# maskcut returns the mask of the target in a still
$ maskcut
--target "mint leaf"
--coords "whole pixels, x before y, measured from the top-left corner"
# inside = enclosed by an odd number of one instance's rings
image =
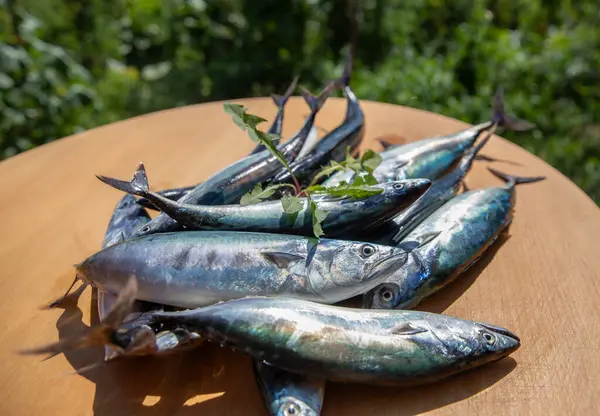
[[[371,173],[378,167],[382,160],[381,156],[375,152],[369,149],[363,154],[360,160],[360,163],[363,169],[370,173]]]
[[[319,209],[316,204],[312,199],[309,199],[312,220],[313,230],[314,235],[319,239],[324,233],[322,227],[322,223],[329,213],[328,211],[324,211]]]
[[[286,195],[281,198],[282,207],[285,213],[290,214],[294,214],[300,212],[304,208],[304,204],[302,202],[300,198],[294,196]]]

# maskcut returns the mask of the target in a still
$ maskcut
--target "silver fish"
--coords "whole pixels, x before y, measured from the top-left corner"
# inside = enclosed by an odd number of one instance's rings
[[[508,181],[505,186],[475,190],[464,193],[452,199],[437,210],[404,238],[398,246],[409,252],[407,263],[386,279],[382,284],[363,296],[363,306],[368,308],[403,309],[410,308],[449,283],[476,262],[485,251],[511,223],[514,209],[514,186],[519,183],[530,183],[545,179],[541,177],[523,178],[506,175],[489,168],[496,175]]]
[[[463,180],[470,169],[475,158],[480,150],[489,141],[489,135],[477,145],[467,151],[456,167],[449,173],[443,177],[433,182],[432,186],[425,192],[425,194],[409,207],[398,214],[393,220],[388,222],[377,230],[378,237],[372,241],[382,244],[396,245],[403,239],[417,226],[445,203],[452,199],[464,185]]]
[[[406,260],[406,254],[402,249],[359,242],[262,233],[218,231],[185,231],[134,238],[105,249],[91,256],[75,267],[78,278],[94,284],[101,289],[116,293],[128,276],[135,275],[139,281],[138,299],[185,308],[207,305],[220,301],[252,295],[285,296],[312,300],[324,303],[334,303],[366,292],[380,283]]]
[[[250,205],[231,205],[209,206],[182,204],[162,197],[157,193],[150,191],[144,165],[140,163],[130,182],[98,175],[101,181],[119,190],[147,198],[156,206],[188,230],[231,230],[288,233],[302,235],[313,235],[312,215],[308,198],[298,198],[304,208],[299,212],[290,215],[284,211],[281,201],[268,201]],[[393,218],[396,214],[409,206],[427,190],[431,184],[428,180],[415,179],[375,185],[383,191],[379,194],[358,199],[348,198],[320,198],[317,203],[319,208],[328,213],[322,224],[325,235],[331,237],[342,234],[360,223],[363,230],[373,228]]]
[[[143,317],[148,325],[156,330],[184,325],[198,333],[205,339],[244,352],[252,357],[289,372],[333,381],[395,386],[411,386],[434,382],[475,367],[503,358],[519,348],[521,340],[507,329],[492,325],[425,312],[396,310],[363,310],[326,305],[302,300],[285,298],[247,297],[192,310],[177,312],[150,312]],[[99,327],[82,337],[24,351],[29,354],[57,354],[71,348],[87,345],[109,344],[125,350],[134,340],[126,325],[118,326],[116,321]],[[131,278],[119,297],[119,307],[126,308],[136,295],[135,279]]]

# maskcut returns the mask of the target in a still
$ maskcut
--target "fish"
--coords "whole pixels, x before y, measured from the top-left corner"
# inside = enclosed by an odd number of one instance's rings
[[[280,136],[282,131],[283,126],[284,114],[284,109],[287,102],[293,93],[295,91],[298,79],[296,75],[286,91],[283,95],[272,94],[271,97],[275,104],[278,108],[275,118],[271,126],[268,131],[268,133]],[[258,144],[253,150],[250,155],[258,153],[266,149],[263,144]],[[280,139],[275,139],[272,141],[275,146],[279,144]]]
[[[425,178],[433,181],[445,173],[463,156],[465,151],[473,146],[482,133],[494,126],[509,128],[516,131],[523,131],[536,127],[532,124],[508,115],[505,110],[503,89],[499,88],[493,99],[493,105],[492,116],[490,120],[454,134],[424,139],[406,144],[391,147],[379,153],[383,160],[372,173],[378,182],[383,182],[414,178]],[[355,174],[352,170],[345,170],[331,176],[322,183],[326,186],[338,186],[342,181],[351,182]]]
[[[249,205],[231,205],[209,206],[182,204],[162,197],[157,193],[150,191],[145,167],[142,162],[138,167],[130,182],[98,175],[101,181],[116,189],[148,199],[187,230],[211,230],[256,231],[286,233],[311,236],[313,232],[312,212],[309,198],[297,198],[303,207],[301,211],[293,214],[286,213],[280,200],[267,201]],[[317,203],[318,208],[328,213],[322,223],[322,227],[326,236],[336,236],[356,227],[359,222],[364,230],[371,229],[393,218],[397,213],[411,205],[430,187],[431,182],[427,180],[414,179],[373,186],[380,189],[382,193],[359,199],[349,198],[320,198]]]
[[[300,184],[304,186],[310,184],[320,168],[333,160],[340,162],[346,158],[347,148],[351,154],[356,154],[364,136],[365,126],[365,115],[356,96],[349,85],[353,57],[349,55],[342,77],[336,83],[342,90],[347,102],[347,106],[345,118],[339,126],[327,134],[303,157],[297,159],[290,164],[290,169]],[[292,177],[288,169],[282,169],[274,177],[270,183],[292,183]]]
[[[409,309],[430,295],[448,284],[478,261],[482,255],[508,227],[512,221],[515,199],[515,185],[523,183],[531,183],[543,180],[545,177],[520,177],[508,175],[489,168],[487,169],[507,182],[504,186],[485,188],[462,193],[443,205],[422,222],[396,246],[409,252],[407,263],[374,289],[363,295],[363,307],[378,309]]]
[[[194,185],[185,187],[175,188],[158,191],[158,194],[173,201],[177,201],[186,195],[198,185]],[[312,148],[318,139],[317,131],[314,125],[313,125],[301,150],[297,157],[301,157],[305,151],[306,152]],[[147,209],[156,210],[160,210],[152,204],[148,199],[142,197],[142,198],[137,199],[137,203]],[[238,200],[233,202],[239,202]]]
[[[284,371],[328,380],[333,382],[369,384],[379,386],[413,386],[432,383],[459,373],[506,357],[520,347],[520,338],[507,329],[494,325],[426,312],[398,310],[362,310],[288,298],[246,297],[199,308],[174,312],[149,312],[144,317],[146,323],[157,331],[174,326],[184,326],[200,334],[204,339],[241,352]],[[21,354],[57,354],[73,348],[108,344],[125,350],[135,339],[125,326],[119,326],[116,318],[109,323],[102,323],[87,334],[44,346],[22,350]],[[136,296],[136,279],[131,277],[120,292],[118,306],[124,310]],[[124,315],[115,311],[114,316]]]
[[[181,308],[192,308],[245,296],[286,296],[311,300],[324,303],[334,303],[362,294],[375,287],[406,261],[406,253],[399,248],[360,242],[279,234],[227,231],[182,231],[133,238],[100,251],[75,266],[77,278],[108,292],[117,293],[122,283],[132,274],[139,280],[138,299]]]
[[[266,150],[237,161],[225,168],[197,186],[178,201],[187,204],[219,205],[237,202],[243,195],[249,191],[258,183],[263,183],[272,177],[280,168],[281,162],[267,150]],[[335,85],[331,83],[316,97],[312,96],[307,90],[302,89],[302,95],[311,110],[310,116],[306,119],[304,124],[297,135],[278,147],[286,160],[293,160],[301,149],[312,127],[317,114],[322,107]],[[136,233],[137,237],[162,232],[175,231],[179,229],[178,223],[166,215],[161,213]]]
[[[289,415],[300,416],[319,416],[321,413],[325,390],[325,380],[317,377],[309,377],[281,370],[260,360],[253,360],[253,369],[258,386],[265,404],[271,415],[278,416],[285,416]]]
[[[443,177],[433,182],[431,187],[417,201],[401,212],[395,217],[377,230],[378,237],[374,240],[381,244],[385,244],[396,245],[412,231],[417,226],[431,214],[439,208],[445,203],[457,195],[461,187],[464,187],[464,178],[470,169],[475,158],[479,152],[490,139],[489,135],[477,145],[467,151],[463,157],[452,171]]]

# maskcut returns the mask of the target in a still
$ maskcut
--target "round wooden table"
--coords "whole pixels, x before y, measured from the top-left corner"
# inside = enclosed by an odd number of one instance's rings
[[[194,184],[246,154],[254,145],[223,111],[222,103],[211,103],[155,113],[105,126],[48,144],[0,163],[0,179],[4,202],[0,208],[0,262],[2,269],[0,280],[0,415],[266,415],[251,369],[250,358],[212,345],[165,358],[139,358],[93,368],[78,375],[73,370],[102,361],[102,348],[75,351],[44,361],[38,356],[20,356],[15,351],[52,342],[63,336],[77,334],[98,320],[90,290],[85,291],[77,305],[70,303],[64,309],[40,310],[42,306],[62,293],[74,277],[73,265],[98,250],[114,205],[123,194],[97,181],[95,173],[129,179],[139,160],[145,163],[153,190]],[[597,241],[600,236],[600,210],[582,191],[552,167],[512,143],[495,136],[481,153],[511,161],[493,163],[501,171],[521,175],[546,175],[547,181],[516,187],[516,214],[508,238],[494,246],[477,266],[422,304],[419,309],[505,326],[522,338],[522,347],[510,357],[432,385],[407,389],[328,383],[323,415],[478,414],[600,414],[600,254]],[[373,139],[389,132],[411,140],[465,129],[465,123],[427,112],[381,103],[363,102],[367,123],[363,148],[382,149]],[[317,118],[318,126],[331,130],[343,119],[345,101],[331,98]],[[300,98],[294,97],[287,106],[284,134],[286,138],[299,128],[308,110]],[[487,162],[476,162],[466,181],[471,189],[502,184],[486,170]],[[254,113],[271,119],[276,111],[269,99],[240,100]]]

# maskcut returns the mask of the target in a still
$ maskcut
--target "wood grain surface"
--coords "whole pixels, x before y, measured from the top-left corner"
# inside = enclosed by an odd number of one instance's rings
[[[99,249],[112,210],[122,194],[97,181],[95,173],[129,179],[137,163],[144,160],[153,190],[197,183],[245,154],[255,146],[222,110],[222,103],[211,103],[155,113],[94,129],[29,151],[0,163],[1,204],[0,277],[0,415],[266,415],[252,374],[250,358],[212,345],[166,358],[142,358],[93,368],[75,375],[74,370],[102,361],[102,348],[76,351],[47,360],[16,354],[17,350],[51,342],[65,336],[78,334],[97,319],[90,289],[85,292],[77,304],[68,304],[65,309],[41,310],[41,306],[61,294],[73,279],[73,266]],[[323,415],[494,414],[600,414],[600,254],[597,241],[600,236],[600,212],[597,206],[567,178],[528,152],[496,136],[481,153],[511,161],[493,165],[504,172],[522,175],[547,175],[547,181],[517,187],[516,211],[509,238],[493,246],[482,262],[421,305],[421,309],[504,326],[522,337],[522,347],[511,357],[432,385],[406,389],[328,383]],[[363,102],[368,126],[363,148],[382,149],[373,139],[382,135],[394,135],[391,141],[417,139],[464,129],[466,124],[439,115],[388,104]],[[316,120],[325,129],[333,129],[343,118],[345,101],[331,98]],[[308,111],[302,100],[294,96],[287,108],[284,132],[288,136],[298,129]],[[471,189],[502,184],[486,168],[489,162],[476,162],[466,181]],[[276,110],[268,99],[239,100],[264,118],[272,118]]]

